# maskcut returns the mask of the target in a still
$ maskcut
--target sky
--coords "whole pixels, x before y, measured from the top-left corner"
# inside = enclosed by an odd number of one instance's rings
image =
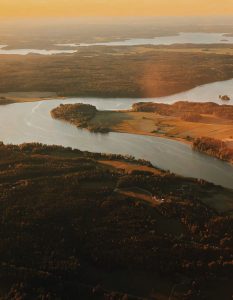
[[[65,17],[88,16],[172,16],[187,16],[192,15],[196,16],[211,15],[233,15],[233,0],[0,0],[0,17]]]

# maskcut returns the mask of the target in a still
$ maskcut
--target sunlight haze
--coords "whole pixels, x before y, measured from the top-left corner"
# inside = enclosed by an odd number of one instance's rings
[[[47,16],[68,16],[66,17],[73,16],[139,16],[178,15],[229,15],[233,14],[233,5],[232,0],[204,0],[206,1],[198,0],[146,0],[138,2],[134,0],[70,0],[68,1],[62,0],[0,0],[1,9],[0,12],[0,17],[12,17],[16,16],[21,17],[30,17],[35,16],[40,17]]]

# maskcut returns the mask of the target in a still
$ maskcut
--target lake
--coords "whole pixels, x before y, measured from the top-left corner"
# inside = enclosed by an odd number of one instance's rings
[[[9,46],[5,45],[0,45],[0,55],[26,55],[30,54],[47,55],[64,54],[72,54],[77,52],[77,50],[53,50],[35,49],[4,49]]]
[[[123,40],[119,40],[110,42],[86,43],[66,43],[56,44],[53,46],[60,47],[69,47],[73,48],[95,46],[126,46],[149,45],[164,45],[166,46],[176,44],[233,44],[233,37],[227,36],[223,33],[217,33],[185,32],[187,33],[182,32],[178,34],[171,36],[165,36],[150,38],[135,38]],[[51,50],[41,49],[5,49],[9,45],[0,45],[0,55],[13,55],[11,54],[20,55],[34,54],[43,55],[68,54],[73,54],[77,52],[77,49],[69,50],[63,50],[55,49]]]
[[[77,46],[81,47],[88,46],[126,46],[149,45],[162,45],[185,44],[233,44],[233,37],[227,36],[223,33],[213,33],[191,32],[182,32],[178,34],[170,36],[165,36],[150,38],[135,38],[123,40],[119,40],[110,42],[86,43],[81,43],[77,44],[73,43],[67,44],[55,44],[58,46],[77,47]]]

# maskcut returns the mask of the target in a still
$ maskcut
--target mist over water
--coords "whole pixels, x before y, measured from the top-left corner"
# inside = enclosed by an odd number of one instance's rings
[[[173,103],[177,101],[214,102],[221,104],[233,104],[233,79],[231,80],[199,86],[189,91],[166,97],[143,99],[132,99],[112,98],[108,99],[96,98],[72,98],[64,100],[43,101],[36,103],[24,103],[2,106],[0,110],[0,140],[7,143],[39,142],[49,144],[56,144],[96,152],[128,154],[151,161],[154,165],[181,175],[204,179],[208,181],[228,187],[233,188],[233,167],[227,163],[194,151],[190,147],[179,142],[161,138],[128,134],[112,133],[105,135],[91,133],[85,130],[81,130],[69,124],[52,119],[49,111],[61,103],[87,103],[95,105],[99,110],[110,110],[129,109],[133,103],[141,101],[146,102],[150,101],[168,103]],[[59,29],[55,29],[54,24],[45,32],[45,24],[36,25],[26,33],[26,39],[19,38],[14,44],[14,35],[5,34],[5,38],[13,44],[0,40],[0,54],[8,55],[13,54],[23,55],[32,54],[46,55],[65,54],[73,54],[78,51],[79,47],[102,46],[168,45],[179,44],[220,44],[229,45],[233,44],[233,36],[224,34],[231,31],[214,32],[214,24],[206,26],[213,32],[189,31],[194,26],[189,24],[187,20],[179,23],[176,28],[168,27],[160,32],[160,26],[166,19],[157,20],[159,26],[151,29],[149,20],[144,25],[136,24],[136,19],[131,19],[130,26],[124,28],[124,23],[115,23],[107,32],[106,23],[99,22],[95,27],[95,21],[88,23],[83,28],[72,20],[62,27],[60,22]],[[107,40],[114,36],[115,41],[94,42],[101,28],[105,28],[103,36]],[[36,37],[34,41],[35,47],[22,47],[29,42],[36,31]],[[219,99],[219,95],[229,95],[232,100],[224,102]],[[149,29],[151,37],[139,38]],[[189,28],[188,32],[181,32],[181,28]],[[75,42],[78,40],[82,41],[86,39],[92,42]],[[141,26],[141,31],[134,31]],[[116,35],[119,31],[124,34]],[[73,28],[70,32],[67,28]],[[135,38],[135,32],[139,36]]]
[[[209,44],[207,45],[214,44],[233,44],[233,36],[228,36],[223,33],[203,33],[199,32],[191,33],[185,33],[183,32],[173,36],[165,36],[150,38],[144,39],[146,38],[136,38],[110,42],[94,43],[67,44],[57,44],[57,46],[66,46],[75,47],[79,46],[82,47],[87,46],[85,47],[92,46],[126,46],[149,45],[164,45],[169,46],[167,45],[182,44]]]
[[[4,49],[8,46],[6,45],[0,45],[0,55],[25,55],[32,54],[47,55],[64,54],[72,54],[77,52],[77,50],[54,50],[36,49]]]
[[[171,17],[159,16],[157,17],[91,17],[65,18],[28,18],[22,19],[13,18],[1,20],[0,33],[0,45],[9,45],[9,49],[30,49],[61,50],[52,48],[54,44],[66,44],[68,48],[71,44],[75,47],[80,44],[98,44],[105,45],[105,42],[110,42],[117,43],[112,45],[126,45],[148,44],[155,45],[169,45],[173,43],[187,43],[191,42],[196,43],[228,43],[222,41],[222,33],[233,34],[233,18],[225,16],[223,17],[219,16],[191,17]],[[195,40],[195,36],[188,38],[193,33],[210,34],[208,38],[204,35],[196,36],[199,40]],[[224,37],[223,39],[228,39],[230,44],[232,41],[232,34],[231,37]],[[63,50],[71,50],[65,48]]]

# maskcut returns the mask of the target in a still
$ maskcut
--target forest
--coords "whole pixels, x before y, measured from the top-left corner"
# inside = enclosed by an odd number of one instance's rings
[[[198,102],[179,101],[173,104],[156,103],[150,102],[141,102],[133,104],[132,111],[141,112],[155,112],[161,115],[174,116],[181,116],[184,120],[185,118],[189,119],[189,117],[194,116],[193,120],[199,121],[200,115],[203,114],[211,115],[231,120],[233,119],[233,106],[224,104],[225,105],[220,105],[216,103],[212,102],[206,102],[202,103]]]
[[[58,107],[52,110],[51,112],[51,116],[56,119],[63,120],[69,122],[74,125],[80,128],[85,128],[92,132],[107,133],[111,130],[101,124],[93,124],[92,121],[98,112],[95,106],[87,104],[77,103],[75,104],[62,104]]]
[[[0,55],[0,93],[10,92],[54,92],[61,96],[118,97],[133,97],[137,98],[144,97],[153,97],[166,96],[184,91],[206,83],[230,79],[232,78],[233,70],[232,72],[233,59],[233,55],[211,53],[212,48],[217,46],[212,45],[203,47],[202,45],[196,46],[195,52],[190,52],[188,47],[182,45],[178,47],[156,47],[152,46],[136,47],[110,47],[106,46],[94,47],[87,47],[79,48],[77,53],[73,55],[55,55],[51,56],[31,55],[24,56],[14,55]],[[201,52],[203,48],[209,50]],[[124,64],[122,64],[122,57],[124,57]]]
[[[157,299],[168,298],[172,290],[175,299],[230,299],[233,275],[233,221],[232,210],[218,211],[204,200],[218,194],[221,202],[225,196],[232,202],[233,192],[204,181],[181,177],[155,168],[148,162],[118,155],[109,155],[85,152],[57,146],[48,146],[40,144],[5,145],[0,143],[0,207],[1,211],[0,250],[0,296],[2,300],[19,299],[107,299],[111,300],[148,299],[152,296]],[[114,167],[114,162],[137,165],[139,169],[130,172],[123,168],[118,169]],[[141,200],[139,191],[145,191],[153,196],[149,202]],[[139,170],[141,165],[147,166],[148,171]],[[125,285],[121,284],[121,278],[125,278]],[[152,293],[150,283],[154,288]]]
[[[193,141],[193,149],[221,159],[224,160],[228,161],[232,161],[233,159],[233,149],[227,147],[226,143],[220,140],[206,137],[200,137],[202,138],[198,138]]]

